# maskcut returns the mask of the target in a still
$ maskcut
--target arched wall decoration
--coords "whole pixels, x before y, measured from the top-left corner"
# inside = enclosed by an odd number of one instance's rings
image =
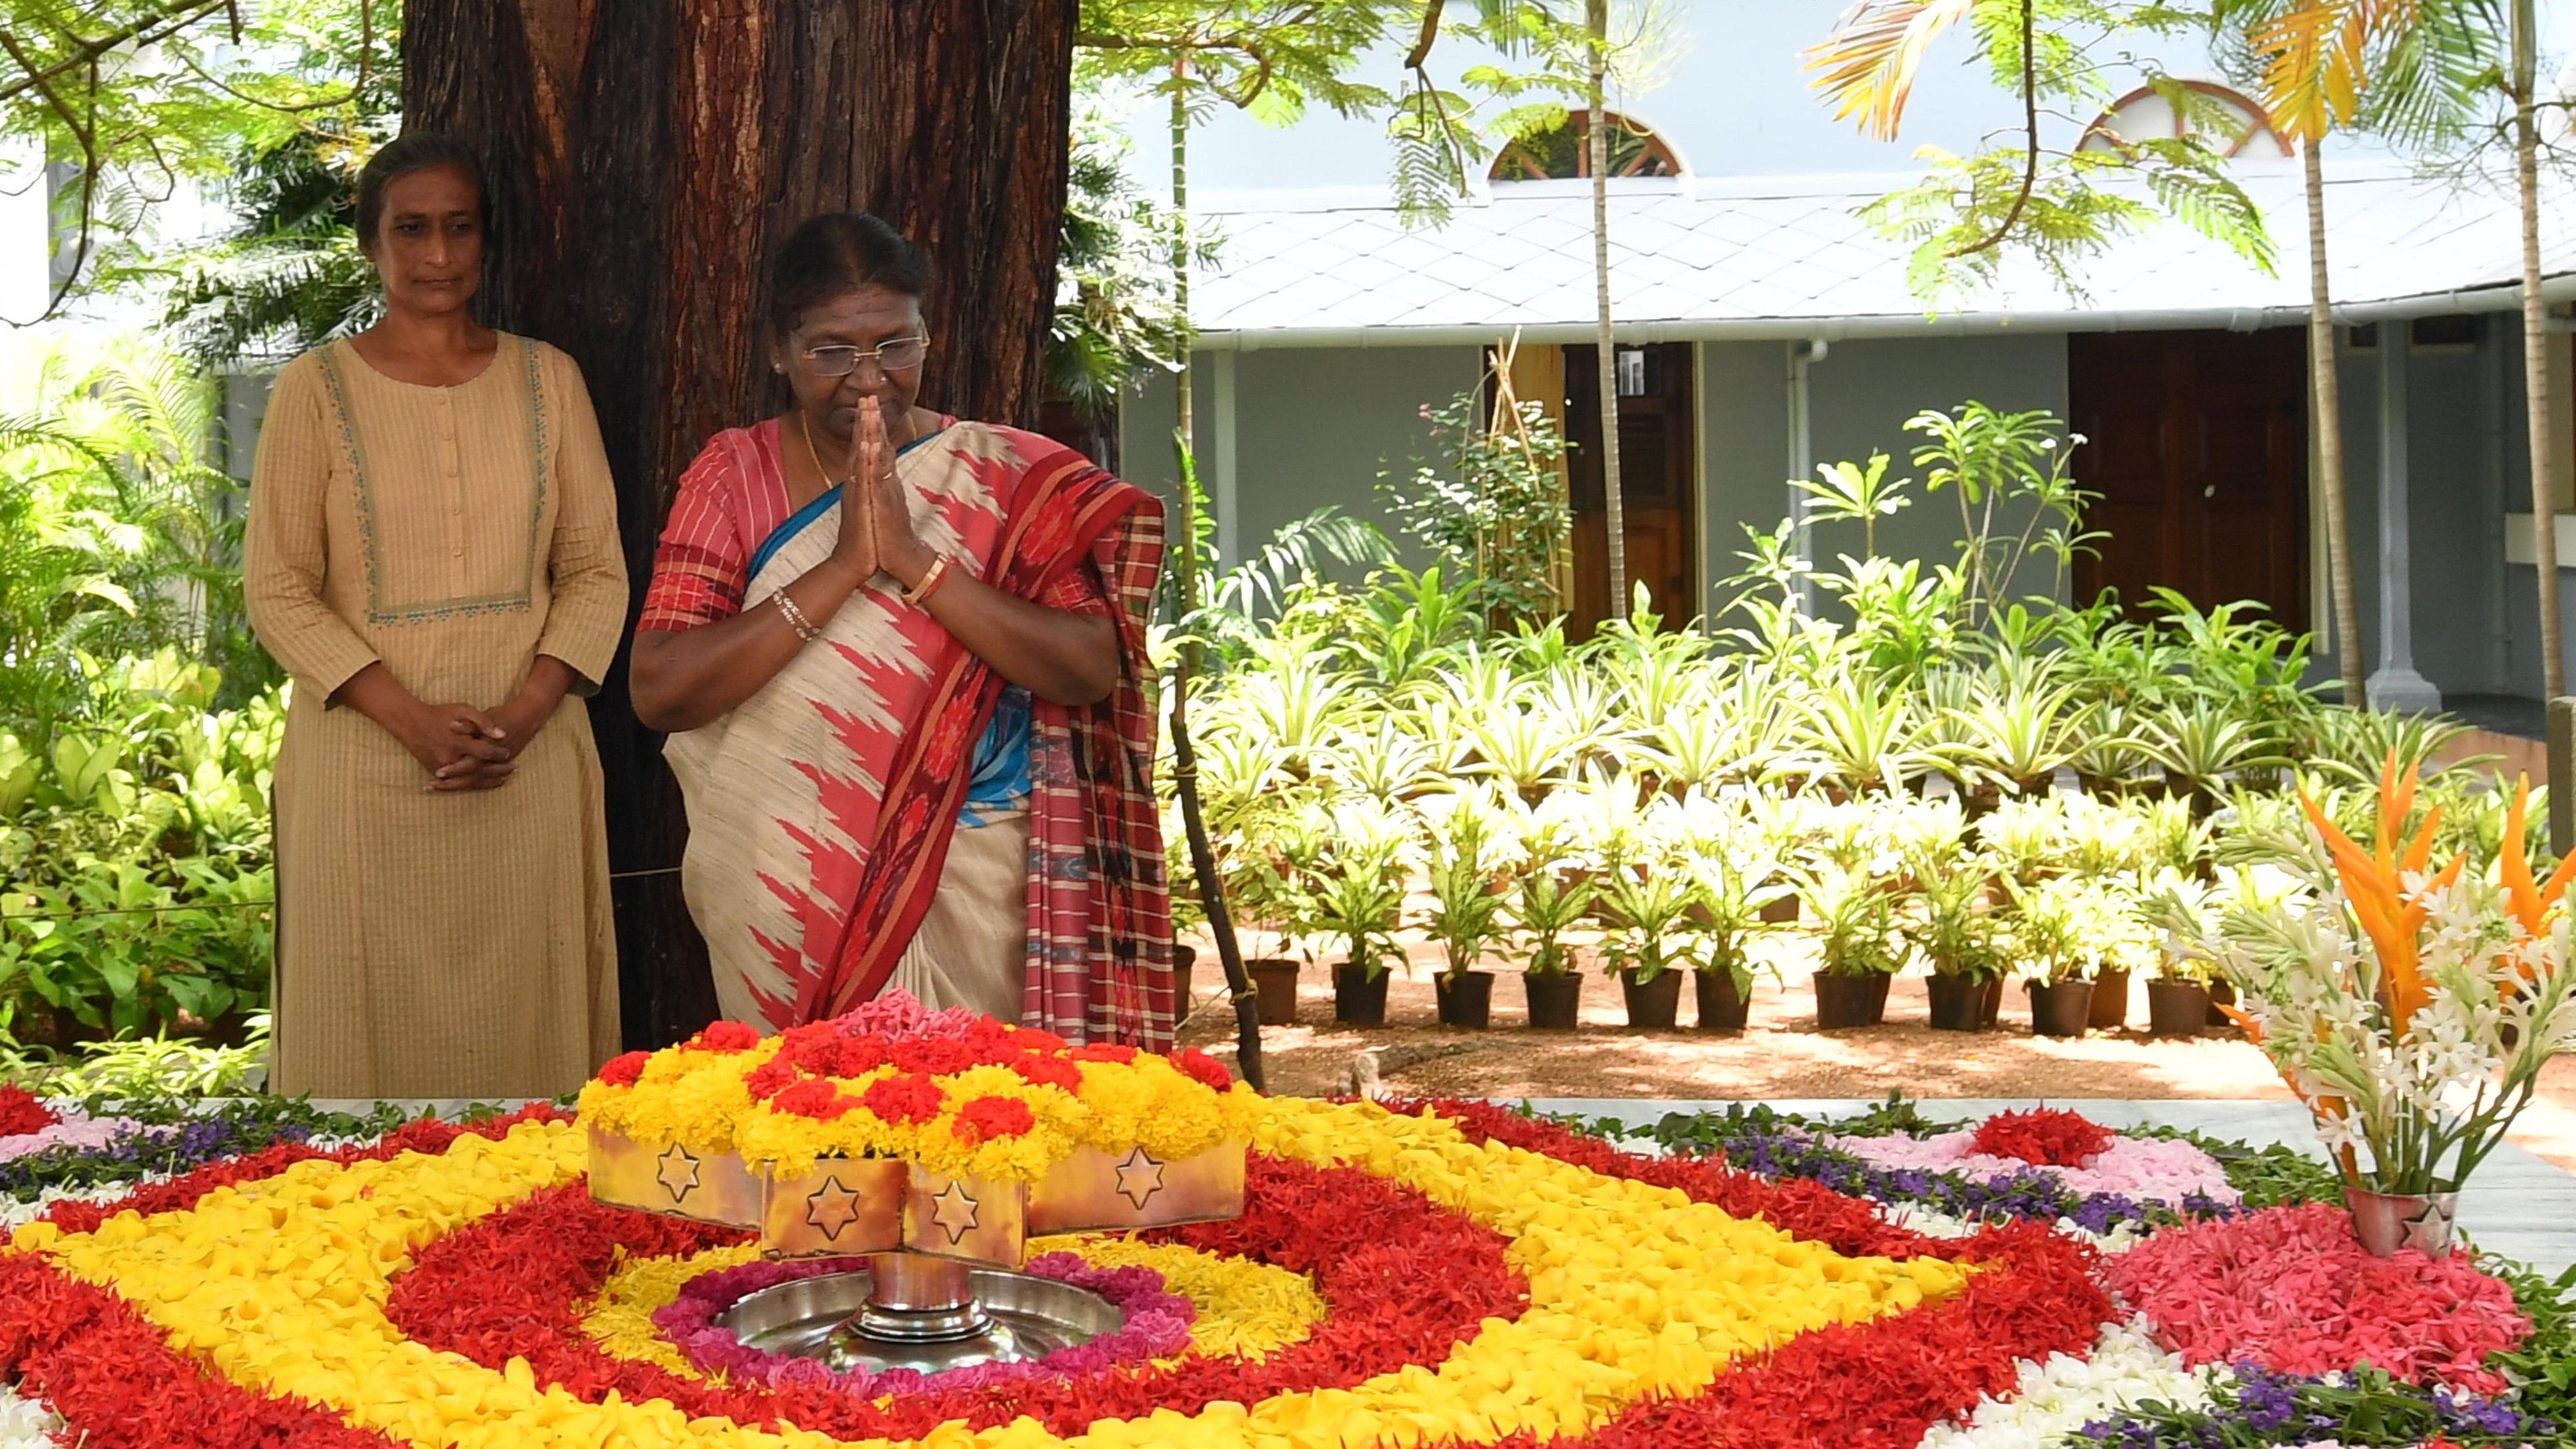
[[[2190,117],[2154,87],[2142,87],[2118,99],[2089,125],[2079,149],[2102,151],[2114,150],[2117,141],[2179,138],[2189,133]],[[2213,102],[2228,116],[2228,126],[2210,138],[2222,155],[2285,158],[2296,154],[2259,102],[2224,85],[2202,81],[2182,81],[2181,87]]]
[[[1511,141],[1495,156],[1488,176],[1496,182],[1589,178],[1589,112],[1569,110],[1565,122],[1544,132]],[[1631,118],[1611,111],[1609,174],[1614,177],[1679,177],[1686,170],[1677,154],[1654,130]]]

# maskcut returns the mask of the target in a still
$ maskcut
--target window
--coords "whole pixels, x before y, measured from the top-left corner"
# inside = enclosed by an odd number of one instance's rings
[[[1489,176],[1496,182],[1589,178],[1589,112],[1572,110],[1562,124],[1506,144],[1493,163]],[[1672,148],[1641,123],[1615,113],[1607,113],[1610,124],[1608,174],[1612,177],[1678,177],[1684,169]]]
[[[2193,99],[2182,109],[2154,88],[2142,88],[2117,101],[2089,126],[2080,150],[2109,151],[2118,149],[2118,143],[2183,137],[2196,131],[2222,155],[2279,158],[2295,154],[2258,102],[2224,86],[2203,82],[2182,82],[2182,87]]]

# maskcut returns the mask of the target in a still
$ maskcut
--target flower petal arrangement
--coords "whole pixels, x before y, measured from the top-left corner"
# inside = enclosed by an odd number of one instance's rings
[[[603,1205],[584,1190],[585,1124],[544,1106],[464,1126],[427,1120],[332,1145],[291,1134],[86,1197],[55,1197],[0,1248],[0,1449],[87,1445],[935,1445],[942,1449],[1197,1445],[1938,1446],[2076,1443],[2396,1443],[2361,1424],[2310,1425],[2358,1394],[2382,1423],[2418,1423],[2460,1445],[2551,1442],[2534,1357],[2560,1351],[2532,1328],[2557,1308],[2465,1258],[2363,1261],[2334,1210],[2152,1200],[2122,1222],[2122,1254],[2064,1215],[2069,1197],[1973,1184],[1977,1128],[1779,1121],[1764,1131],[1712,1127],[1725,1149],[1659,1153],[1480,1102],[1331,1103],[1240,1095],[1250,1152],[1243,1215],[1122,1236],[1035,1240],[1030,1267],[1089,1286],[1128,1312],[1120,1332],[1032,1363],[931,1375],[845,1376],[752,1353],[719,1326],[724,1307],[750,1290],[847,1261],[765,1262],[746,1231]],[[949,1042],[827,1084],[919,1074],[939,1085],[938,1131],[986,1093],[959,1090],[956,1051],[1013,1050],[1075,1069],[1077,1101],[1096,1067],[1134,1068],[883,1005],[849,1040]],[[623,1072],[698,1085],[662,1107],[675,1119],[738,1091],[779,1049],[723,1030]],[[2321,1324],[2316,1295],[2349,1291],[2352,1308],[2293,1345],[2280,1323],[2210,1312],[2266,1254],[2310,1265],[2284,1301]],[[2190,1146],[2109,1133],[2072,1168],[2002,1158],[2036,1173],[2097,1171],[2132,1149]],[[1857,1166],[1950,1135],[1958,1168]],[[2311,1438],[2264,1437],[2287,1402]],[[690,1057],[734,1059],[731,1088]],[[2081,1144],[2090,1134],[2056,1121],[2049,1142]]]
[[[1060,1037],[953,1010],[931,1014],[903,995],[890,995],[846,1015],[765,1038],[737,1023],[719,1022],[685,1044],[656,1053],[631,1053],[611,1061],[579,1099],[583,1120],[656,1149],[679,1144],[766,1164],[782,1176],[806,1172],[823,1157],[901,1158],[946,1176],[1035,1183],[1083,1146],[1123,1152],[1138,1145],[1162,1161],[1185,1159],[1249,1135],[1258,1099],[1212,1059],[1190,1048],[1166,1057],[1114,1046],[1073,1046]]]

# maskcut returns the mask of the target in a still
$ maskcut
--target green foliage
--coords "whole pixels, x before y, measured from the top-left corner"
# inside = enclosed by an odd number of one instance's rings
[[[0,975],[0,1037],[63,1036],[82,1029],[122,1036],[201,1028],[266,1002],[274,893],[268,802],[272,764],[282,729],[282,702],[274,692],[230,712],[216,709],[216,672],[165,651],[93,670],[97,682],[81,711],[94,728],[60,728],[42,752],[0,734],[0,825]]]
[[[2210,111],[2156,64],[2128,46],[2189,30],[2202,21],[2197,12],[2149,0],[1975,0],[1936,8],[1901,0],[1876,0],[1849,9],[1832,34],[1809,53],[1809,68],[1840,119],[1859,115],[1865,132],[1893,140],[1928,47],[1944,28],[1965,19],[1995,84],[2022,99],[2026,122],[2011,139],[1965,156],[1929,145],[1917,153],[1928,169],[1924,180],[1863,207],[1860,215],[1891,237],[1916,243],[1908,280],[1927,306],[1937,307],[1996,281],[2007,251],[2017,248],[2035,260],[2071,298],[2083,298],[2082,265],[2114,241],[2158,218],[2174,221],[2226,246],[2268,274],[2275,268],[2274,250],[2258,209],[2229,173],[2225,158],[2237,137],[2209,128]],[[2039,132],[2042,113],[2094,114],[2115,96],[2114,76],[2139,76],[2201,124],[2178,136],[2133,141],[2107,131],[2086,130],[2071,150],[2048,148]]]
[[[1420,409],[1440,456],[1436,462],[1418,462],[1409,479],[1381,471],[1377,485],[1391,515],[1421,546],[1472,583],[1474,608],[1499,626],[1542,625],[1563,611],[1555,580],[1556,563],[1570,536],[1571,522],[1558,469],[1565,445],[1540,403],[1521,403],[1517,425],[1487,427],[1482,388],[1459,394],[1445,404]]]
[[[2576,1423],[2576,1266],[2550,1279],[2528,1268],[2489,1255],[2479,1265],[2511,1286],[2518,1310],[2531,1322],[2533,1331],[2519,1350],[2490,1357],[2489,1365],[2519,1387],[2517,1406],[2526,1414],[2564,1426]]]
[[[130,1112],[129,1104],[168,1098],[240,1097],[256,1094],[264,1085],[271,1040],[272,1019],[264,1010],[247,1018],[245,1039],[235,1047],[163,1036],[84,1043],[67,1051],[0,1046],[0,1082],[14,1083],[44,1096],[113,1102]]]
[[[1097,420],[1112,415],[1118,396],[1148,371],[1170,368],[1181,353],[1185,319],[1180,315],[1170,268],[1171,215],[1129,178],[1125,165],[1129,148],[1124,133],[1094,107],[1075,117],[1068,168],[1067,196],[1058,259],[1058,294],[1043,363],[1048,393],[1068,400],[1080,417]],[[1194,241],[1195,263],[1210,266],[1218,250],[1213,237]]]
[[[157,254],[156,211],[185,184],[220,193],[245,179],[244,200],[296,168],[289,156],[363,146],[392,109],[399,0],[276,0],[249,7],[216,0],[96,0],[68,9],[49,0],[10,0],[0,20],[12,37],[7,65],[0,65],[0,133],[32,141],[56,170],[55,219],[63,277],[55,304],[78,288],[170,279],[171,262]],[[295,288],[275,272],[256,282],[246,273],[233,280],[274,300]],[[247,254],[208,259],[200,277],[222,290],[226,263],[248,264]]]
[[[273,683],[280,676],[250,634],[241,592],[239,561],[245,505],[242,485],[209,462],[216,423],[216,390],[180,358],[140,341],[117,341],[88,350],[71,343],[37,356],[27,391],[40,421],[0,426],[0,573],[0,728],[17,732],[41,750],[59,722],[84,722],[97,660],[173,646],[224,671],[234,703]]]

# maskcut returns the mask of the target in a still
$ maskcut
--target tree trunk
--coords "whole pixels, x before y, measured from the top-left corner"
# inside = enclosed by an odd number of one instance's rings
[[[2319,482],[2325,504],[2331,604],[2337,658],[2340,662],[2345,704],[2357,708],[2366,707],[2365,672],[2347,514],[2335,336],[2327,258],[2322,171],[2316,139],[2303,145],[2311,275],[2310,353]]]
[[[1592,186],[1597,315],[1596,338],[1609,599],[1605,619],[1625,619],[1630,612],[1625,569],[1624,506],[1620,466],[1618,404],[1608,229],[1607,188],[1609,120],[1605,105],[1606,86],[1607,0],[1587,0],[1589,122],[1587,126],[1587,154]]]
[[[2512,24],[2515,137],[2522,243],[2522,324],[2526,373],[2526,398],[2544,699],[2556,699],[2565,693],[2555,540],[2553,459],[2555,455],[2546,306],[2542,290],[2539,199],[2537,177],[2538,126],[2535,111],[2537,60],[2536,16],[2533,0],[2514,0]]]
[[[710,433],[782,411],[788,400],[769,372],[763,312],[765,266],[787,232],[812,213],[865,208],[883,215],[928,251],[938,277],[924,306],[934,344],[922,400],[949,413],[1027,426],[1036,422],[1065,187],[1075,0],[840,0],[407,0],[404,37],[405,126],[455,133],[481,150],[491,179],[495,245],[478,304],[489,323],[562,346],[583,367],[618,487],[623,540],[638,608],[671,488]],[[604,767],[628,1045],[664,1045],[703,1025],[716,1011],[705,954],[677,887],[686,820],[654,735],[632,717],[622,657],[590,707]]]
[[[1178,335],[1175,381],[1176,429],[1181,446],[1194,456],[1194,335],[1190,326],[1190,225],[1188,213],[1189,52],[1181,51],[1175,55],[1168,121],[1171,167],[1173,230],[1171,261]]]

